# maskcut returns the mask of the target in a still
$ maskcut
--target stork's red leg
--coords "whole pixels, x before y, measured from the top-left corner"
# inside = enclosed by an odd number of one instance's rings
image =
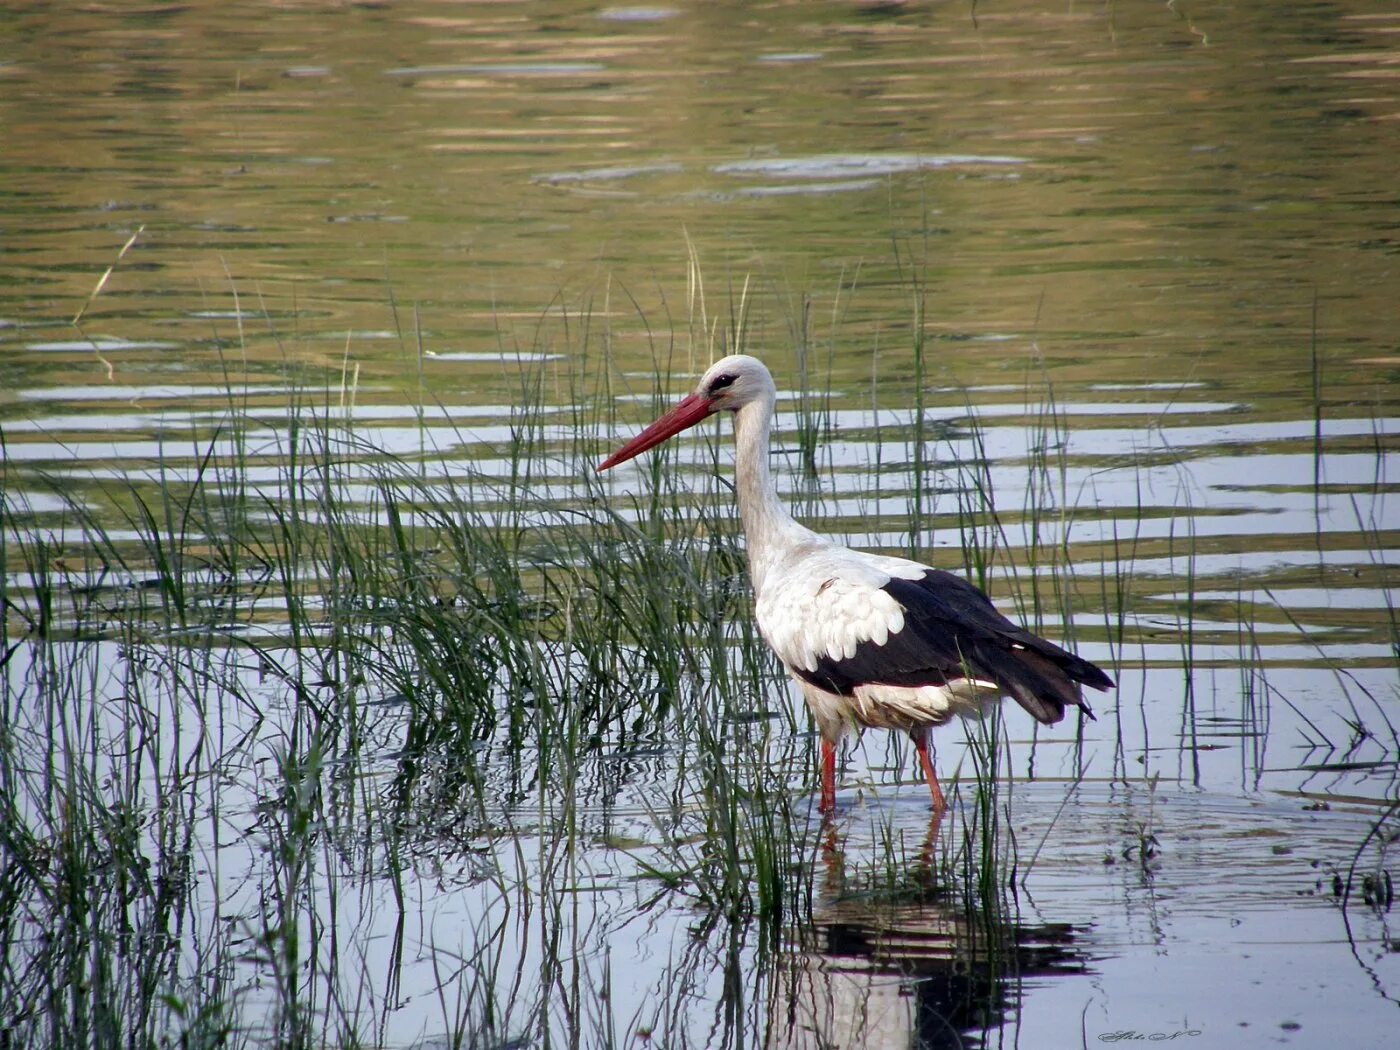
[[[821,798],[818,810],[825,814],[831,814],[835,808],[835,782],[837,743],[824,737],[821,741],[820,755],[821,775]]]
[[[933,809],[941,815],[946,808],[946,802],[937,778],[935,770],[929,752],[929,729],[924,728],[916,731],[912,734],[915,745],[925,777],[931,792]]]

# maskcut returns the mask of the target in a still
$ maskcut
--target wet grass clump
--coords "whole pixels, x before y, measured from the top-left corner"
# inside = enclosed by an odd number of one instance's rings
[[[583,878],[601,845],[642,890],[642,910],[680,901],[697,916],[696,937],[772,961],[812,911],[816,825],[805,790],[811,761],[806,726],[751,625],[742,556],[723,487],[695,490],[659,462],[630,501],[604,497],[577,450],[539,443],[546,407],[524,407],[502,470],[431,470],[432,457],[392,457],[360,433],[340,405],[299,397],[275,421],[232,411],[142,475],[75,488],[52,478],[60,514],[11,515],[6,533],[3,820],[6,965],[0,975],[8,1029],[28,1040],[108,1045],[176,1040],[189,1045],[373,1043],[381,992],[335,936],[335,913],[376,885],[386,907],[406,912],[426,856],[484,894],[546,916],[556,932],[571,926],[556,894]],[[502,1018],[494,977],[481,973],[446,1025],[470,1043]],[[553,462],[585,495],[562,505],[535,473]],[[542,999],[523,1008],[542,1031],[560,1023]],[[553,943],[539,965],[564,968],[569,946]],[[756,998],[728,1020],[752,1025]],[[632,782],[637,767],[648,768],[651,788]]]
[[[718,921],[778,928],[799,906],[789,898],[802,855],[792,803],[804,766],[772,761],[773,740],[791,734],[793,710],[761,701],[773,676],[746,617],[741,555],[726,517],[678,488],[653,487],[630,508],[596,497],[575,508],[538,495],[531,469],[563,452],[513,440],[505,479],[467,469],[436,475],[365,442],[332,406],[299,400],[272,426],[232,412],[181,455],[171,446],[150,473],[76,492],[54,479],[64,509],[56,516],[9,514],[5,538],[4,704],[0,711],[5,968],[0,973],[6,1028],[24,1042],[107,1045],[174,1039],[197,1046],[270,1040],[291,1046],[374,1039],[369,986],[343,987],[325,910],[337,911],[352,868],[386,879],[398,908],[425,847],[444,864],[454,853],[501,896],[533,900],[578,877],[578,853],[618,839],[616,809],[646,832],[636,844],[635,877],[688,897]],[[221,870],[231,839],[259,871],[255,902],[226,887]],[[665,788],[641,799],[614,769],[649,754]],[[537,404],[520,410],[531,427],[547,414]],[[515,841],[508,864],[490,843]]]
[[[158,455],[138,468],[72,463],[4,471],[0,734],[0,1021],[17,1044],[198,1046],[444,1044],[671,1045],[779,1040],[830,956],[865,959],[880,981],[897,968],[959,991],[971,1030],[992,1031],[1021,975],[1072,966],[1071,930],[1023,919],[1025,884],[1088,775],[1093,741],[1066,726],[1024,742],[1000,716],[940,735],[953,806],[941,828],[911,818],[897,786],[914,768],[904,745],[887,742],[889,777],[855,772],[843,787],[841,819],[824,825],[813,812],[811,726],[756,631],[719,443],[667,446],[636,466],[625,495],[590,469],[613,434],[622,381],[582,325],[571,370],[527,372],[493,439],[427,421],[439,407],[422,405],[410,426],[375,425],[346,385],[294,389],[274,410],[232,389],[222,406],[162,430]],[[1243,608],[1246,583],[1189,520],[1154,529],[1138,460],[1076,460],[1053,387],[1027,383],[1023,455],[1007,456],[972,392],[952,419],[926,420],[927,355],[918,343],[909,427],[853,410],[803,383],[778,440],[806,516],[861,543],[960,568],[1039,632],[1105,651],[1096,661],[1169,673],[1172,741],[1150,740],[1146,681],[1101,711],[1112,784],[1155,785],[1166,760],[1193,784],[1223,718],[1206,685],[1219,667],[1240,680],[1241,781],[1258,789],[1277,705],[1299,708],[1259,658],[1267,634],[1215,610]],[[1274,620],[1314,643],[1313,661],[1347,701],[1348,720],[1306,717],[1327,771],[1379,746],[1378,777],[1395,767],[1385,697],[1336,664],[1316,630],[1281,607]],[[1388,911],[1390,830],[1382,820],[1342,882],[1344,895]],[[1122,864],[1150,881],[1175,860],[1156,823],[1119,824]],[[1045,775],[1065,800],[1029,850],[1020,837],[1019,792]],[[669,948],[657,965],[618,973],[642,926]],[[798,374],[829,372],[803,303]],[[856,466],[829,453],[832,444],[866,438],[892,462]],[[748,340],[743,300],[719,330],[726,349]],[[1105,510],[1093,490],[1107,476],[1136,494]],[[640,399],[660,408],[671,386],[664,367]],[[1362,538],[1380,549],[1390,533],[1357,512]],[[431,994],[432,1021],[405,1006]]]

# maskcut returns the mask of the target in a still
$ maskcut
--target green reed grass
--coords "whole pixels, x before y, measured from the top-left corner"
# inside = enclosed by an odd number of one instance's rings
[[[25,586],[7,591],[6,649],[30,648],[39,714],[5,705],[7,804],[2,823],[10,894],[33,921],[60,932],[41,949],[13,922],[10,944],[27,943],[0,977],[7,1000],[32,1006],[6,1018],[13,1031],[104,1045],[173,1037],[195,1046],[273,1040],[288,1047],[372,1039],[373,1018],[354,1005],[375,991],[342,984],[318,905],[336,908],[347,855],[387,872],[400,908],[413,828],[449,820],[457,834],[535,836],[535,865],[549,885],[578,880],[589,757],[651,741],[676,740],[677,808],[659,824],[649,865],[742,944],[751,923],[771,952],[811,908],[809,819],[795,805],[811,761],[788,704],[767,702],[779,680],[751,623],[727,489],[676,483],[659,458],[635,503],[615,499],[578,464],[579,449],[554,450],[541,437],[550,412],[536,383],[512,428],[504,477],[463,468],[446,477],[383,454],[337,416],[337,405],[299,392],[265,433],[235,410],[182,451],[168,445],[150,475],[100,485],[101,501],[72,498],[62,518],[82,539],[58,544],[41,526],[8,529],[5,549]],[[259,814],[251,827],[267,858],[262,906],[224,928],[202,930],[197,960],[186,956],[187,933],[211,913],[200,878],[202,806],[219,817],[219,793],[205,786],[262,762]],[[374,792],[364,748],[371,708],[386,702],[403,714],[402,749],[389,793]],[[531,495],[536,464],[557,454],[584,478],[594,498],[577,507]],[[265,977],[270,1020],[253,1025],[240,1004],[251,992],[238,974],[249,966]],[[544,977],[557,985],[581,945],[552,942]],[[270,751],[252,735],[228,741],[231,724],[275,724]],[[128,674],[120,691],[101,681],[110,652],[93,643],[113,646]],[[572,929],[558,897],[543,897],[547,927]],[[487,875],[507,897],[519,891],[494,861]],[[495,994],[490,979],[468,997],[474,1011]],[[456,1012],[451,1027],[465,1039],[477,1023]],[[519,803],[534,798],[534,825],[521,827]],[[770,760],[782,740],[796,741],[779,765]],[[46,770],[37,783],[18,770]]]
[[[248,389],[232,381],[220,416],[167,439],[145,476],[48,479],[64,508],[40,515],[13,503],[1,534],[5,682],[0,721],[0,934],[8,948],[0,979],[5,1025],[17,1043],[117,1045],[376,1045],[398,990],[374,984],[354,945],[337,941],[334,914],[375,894],[397,919],[393,967],[413,952],[414,894],[433,864],[499,903],[506,918],[428,932],[446,1042],[459,1047],[521,1038],[604,1046],[683,1033],[707,975],[720,974],[726,995],[713,1023],[734,1046],[754,1041],[774,973],[826,906],[854,893],[884,902],[935,901],[958,915],[974,965],[1009,971],[1023,859],[1014,836],[1010,742],[999,716],[969,727],[948,823],[929,843],[884,824],[864,860],[852,848],[843,881],[823,884],[809,726],[753,626],[730,490],[716,473],[727,434],[719,430],[694,469],[669,445],[638,465],[636,495],[625,497],[590,467],[619,424],[618,393],[651,393],[653,411],[670,402],[692,360],[755,343],[747,286],[716,316],[696,282],[686,332],[647,336],[659,366],[649,389],[631,392],[609,356],[611,332],[586,306],[534,331],[527,349],[565,349],[570,366],[521,372],[505,441],[486,449],[464,426],[453,441],[499,463],[488,472],[435,448],[423,405],[414,455],[391,455],[347,410],[358,397],[348,369],[321,392],[299,384],[275,418],[250,408]],[[1081,494],[1067,491],[1066,422],[1047,383],[1028,389],[1023,509],[1008,510],[994,483],[986,429],[971,393],[956,425],[934,427],[923,417],[936,371],[916,306],[910,392],[872,372],[871,390],[915,412],[898,436],[877,432],[876,446],[906,441],[904,463],[877,466],[855,501],[906,500],[896,533],[923,559],[933,529],[956,531],[967,576],[997,594],[1013,574],[1021,616],[1072,638],[1080,600],[1099,608],[1114,657],[1130,652],[1135,560],[1162,551],[1131,530],[1104,547],[1097,593],[1085,596],[1067,537]],[[600,851],[614,858],[642,913],[681,910],[694,918],[670,996],[626,1019],[608,1009],[615,969],[596,963],[580,903]],[[818,527],[833,527],[821,488],[845,469],[818,455],[836,419],[812,301],[802,301],[797,416],[780,437]],[[1185,737],[1196,724],[1194,604],[1181,612]],[[618,763],[655,761],[662,789],[636,803]],[[1261,674],[1245,690],[1253,722],[1265,725],[1275,691]],[[1173,532],[1165,552],[1187,558],[1194,593],[1197,537]],[[227,869],[235,844],[257,857],[251,874]],[[256,908],[228,887],[247,875],[260,883]],[[938,460],[942,440],[967,443],[972,453]],[[1142,697],[1111,702],[1121,729]],[[1147,777],[1120,755],[1114,768],[1125,781]],[[511,958],[513,946],[539,943],[529,962]],[[906,746],[891,744],[902,771],[913,773]]]

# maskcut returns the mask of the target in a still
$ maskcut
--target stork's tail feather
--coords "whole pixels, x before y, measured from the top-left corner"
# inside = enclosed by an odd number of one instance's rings
[[[1008,650],[1002,650],[991,663],[992,678],[1040,723],[1051,726],[1062,720],[1068,708],[1076,707],[1092,720],[1094,712],[1083,697],[1081,689],[1086,686],[1102,691],[1114,687],[1114,681],[1095,665],[1028,633],[1024,642],[1018,641]]]

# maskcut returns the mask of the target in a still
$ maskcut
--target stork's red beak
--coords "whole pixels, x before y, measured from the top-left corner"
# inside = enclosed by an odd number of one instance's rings
[[[596,469],[600,472],[629,460],[680,432],[693,426],[716,411],[711,400],[698,394],[691,394],[599,464]]]

